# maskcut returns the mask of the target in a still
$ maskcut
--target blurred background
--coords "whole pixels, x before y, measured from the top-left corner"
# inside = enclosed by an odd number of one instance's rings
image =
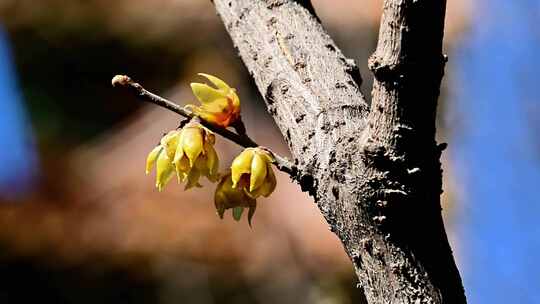
[[[180,103],[194,102],[188,86],[198,71],[220,76],[239,90],[243,105],[244,120],[251,135],[259,142],[287,155],[286,146],[264,107],[263,102],[237,55],[210,1],[188,0],[94,0],[76,1],[54,0],[0,0],[0,283],[0,303],[245,303],[361,303],[350,262],[309,196],[278,172],[278,190],[268,199],[260,199],[251,230],[244,219],[238,223],[229,216],[220,221],[213,207],[213,186],[186,192],[172,182],[162,194],[155,191],[153,176],[144,176],[145,157],[164,133],[177,127],[180,117],[152,105],[143,104],[109,86],[114,74],[127,74],[154,91]],[[536,23],[540,15],[539,0],[455,0],[448,3],[445,48],[449,56],[439,110],[439,140],[450,143],[442,158],[445,168],[443,203],[446,225],[464,281],[469,303],[540,303],[540,243],[538,226],[540,173],[540,107],[537,75],[540,68],[540,35]],[[369,96],[371,81],[366,59],[374,51],[382,1],[314,0],[314,5],[326,28],[348,57],[356,58],[365,79],[363,90]],[[223,168],[240,148],[218,138]]]

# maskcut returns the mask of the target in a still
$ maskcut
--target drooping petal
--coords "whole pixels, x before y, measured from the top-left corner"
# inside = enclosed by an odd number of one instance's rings
[[[208,177],[210,181],[214,181],[218,174],[219,166],[219,161],[218,156],[213,146],[209,144],[205,144],[206,156],[206,164],[208,172]]]
[[[217,186],[216,191],[214,196],[216,208],[221,218],[226,209],[233,209],[239,207],[245,208],[249,208],[256,205],[256,200],[248,196],[245,192],[243,188],[233,188],[232,183],[231,174],[227,173],[221,177],[221,179]]]
[[[254,190],[255,191],[248,191],[247,193],[250,197],[255,198],[257,198],[261,196],[267,197],[275,190],[276,184],[276,179],[272,168],[270,164],[267,164],[267,175],[262,185]]]
[[[251,165],[254,153],[253,149],[247,148],[236,157],[233,162],[231,166],[231,172],[232,176],[233,188],[235,188],[240,179],[242,175],[246,173],[250,173],[251,169]]]
[[[194,187],[201,187],[201,186],[198,182],[198,181],[200,177],[200,171],[196,168],[192,168],[188,174],[187,177],[187,182],[184,190],[186,190],[190,189]]]
[[[214,201],[216,209],[217,212],[220,218],[223,219],[223,216],[226,209],[226,195],[221,191],[219,185],[214,196]]]
[[[184,134],[183,129],[179,131],[179,137],[178,135],[177,145],[174,157],[173,159],[173,163],[177,163],[185,154],[184,155],[183,144],[183,140]]]
[[[254,153],[251,165],[250,187],[249,190],[251,192],[260,187],[264,183],[267,173],[267,164],[263,158],[259,153]]]
[[[179,183],[185,180],[191,168],[187,156],[183,155],[183,156],[174,162],[176,169],[178,181]]]
[[[188,158],[191,166],[193,166],[197,158],[201,153],[203,149],[203,137],[200,128],[196,127],[185,127],[182,132],[183,132],[182,139],[182,149]]]
[[[180,132],[175,130],[168,132],[161,140],[160,143],[162,147],[164,147],[167,153],[168,157],[172,160],[173,160],[177,149]]]
[[[276,178],[274,174],[273,170],[270,164],[268,164],[267,172],[267,176],[261,188],[261,193],[264,197],[268,197],[275,189],[277,184]]]
[[[146,162],[146,171],[145,169],[146,174],[149,174],[153,167],[160,152],[161,152],[162,148],[161,146],[157,146],[148,154]]]
[[[188,179],[195,178],[192,176],[196,176],[197,180],[193,181],[188,181],[188,183],[195,184],[199,184],[195,182],[197,182],[199,177],[201,176],[205,176],[211,181],[216,181],[217,179],[218,178],[214,179],[210,174],[208,166],[208,160],[207,155],[200,154],[195,162],[194,166],[190,168]],[[197,173],[197,175],[193,174]],[[190,187],[187,188],[191,188],[191,185]]]
[[[156,162],[156,186],[160,192],[164,187],[171,179],[174,172],[174,167],[170,159],[164,151],[161,154],[160,152]]]

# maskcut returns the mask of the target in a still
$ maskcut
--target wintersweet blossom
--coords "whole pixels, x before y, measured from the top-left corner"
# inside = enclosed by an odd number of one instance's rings
[[[200,83],[191,83],[192,92],[201,103],[201,106],[189,105],[193,112],[205,120],[216,125],[223,127],[227,127],[231,125],[240,118],[240,100],[234,88],[232,88],[222,80],[214,76],[206,74],[200,73],[198,74],[208,79],[215,87],[212,87],[206,84]]]
[[[160,192],[162,191],[166,184],[169,182],[173,175],[175,170],[174,166],[172,162],[175,153],[168,153],[165,143],[167,143],[174,136],[177,131],[171,131],[161,139],[160,144],[151,151],[148,155],[146,163],[146,174],[149,174],[153,167],[156,166],[156,186]]]
[[[271,154],[267,151],[260,148],[247,148],[235,158],[231,166],[232,186],[234,188],[241,187],[251,197],[256,198],[260,196],[268,197],[274,190],[276,186],[276,179],[271,165],[274,160]]]
[[[227,174],[223,175],[216,189],[214,197],[215,205],[218,215],[223,219],[224,212],[228,209],[233,209],[232,213],[235,220],[240,220],[242,214],[245,208],[248,208],[248,222],[251,226],[251,221],[256,209],[256,199],[248,195],[244,187],[233,187],[233,183],[230,171]],[[246,184],[241,186],[247,186]]]
[[[218,180],[218,174],[219,160],[216,152],[213,146],[215,142],[215,135],[196,121],[192,121],[179,130],[173,130],[168,133],[160,140],[160,144],[149,153],[146,164],[146,174],[149,174],[153,167],[156,166],[156,186],[160,192],[170,180],[176,171],[179,182],[186,181],[186,189],[200,185],[198,183],[200,176],[206,176],[210,181],[214,182]]]
[[[218,156],[213,146],[215,142],[215,134],[197,122],[193,121],[182,128],[177,140],[177,144],[174,156],[173,162],[175,166],[179,182],[186,181],[186,190],[195,186],[200,186],[198,182],[200,176],[205,176],[212,182],[218,181],[218,173],[219,161]]]

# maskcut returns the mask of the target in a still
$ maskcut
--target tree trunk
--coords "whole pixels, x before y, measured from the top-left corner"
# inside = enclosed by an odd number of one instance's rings
[[[435,114],[445,59],[442,53],[442,43],[445,7],[445,0],[385,0],[378,47],[368,63],[375,76],[371,108],[366,102],[360,91],[361,78],[356,64],[344,56],[321,26],[309,1],[277,0],[258,1],[250,0],[214,0],[215,6],[243,60],[265,100],[269,111],[286,139],[298,170],[293,175],[304,191],[310,191],[331,229],[340,239],[353,264],[368,303],[466,303],[464,292],[442,222],[440,200],[442,181],[439,158],[444,146],[435,143]]]

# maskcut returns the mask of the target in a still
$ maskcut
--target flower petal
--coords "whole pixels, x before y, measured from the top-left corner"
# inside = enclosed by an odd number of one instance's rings
[[[243,188],[232,188],[232,182],[231,175],[232,174],[228,173],[222,176],[218,185],[214,196],[216,208],[221,218],[226,209],[233,209],[238,207],[247,208],[256,205],[256,200],[248,196],[245,192]]]
[[[259,149],[258,151],[260,155],[262,155],[267,163],[272,163],[276,160],[275,159],[271,154],[271,153],[263,149]]]
[[[229,86],[229,85],[222,80],[215,76],[203,73],[199,73],[197,74],[206,78],[219,89],[225,92],[227,92],[232,89]]]
[[[260,187],[264,183],[267,173],[267,164],[263,156],[258,153],[254,153],[251,165],[250,187],[249,190],[251,192]]]
[[[184,152],[188,158],[190,162],[190,166],[193,166],[197,158],[201,153],[203,149],[203,138],[201,129],[197,127],[185,127],[182,132],[183,133],[182,138],[182,148]]]
[[[263,184],[260,189],[261,194],[265,197],[267,197],[275,190],[277,183],[273,170],[270,164],[267,164],[268,168],[267,169],[267,176],[264,183]]]
[[[218,156],[213,146],[209,144],[205,144],[207,163],[206,163],[208,171],[208,177],[210,181],[215,181],[218,174],[219,166],[219,161]]]
[[[219,185],[216,192],[215,191],[214,200],[216,210],[220,218],[223,219],[223,216],[226,209],[226,197],[224,193],[220,191],[219,190]]]
[[[179,183],[185,180],[191,168],[187,156],[183,155],[180,159],[175,162],[174,162],[177,174],[178,181]]]
[[[211,83],[218,88],[215,88],[203,83],[191,83],[192,92],[201,103],[201,107],[190,105],[189,106],[195,114],[207,121],[223,127],[227,127],[240,117],[240,100],[234,89],[227,85],[223,80],[211,75],[201,73],[200,75],[207,78]]]
[[[226,94],[222,91],[215,89],[211,87],[206,84],[198,83],[191,83],[191,86],[193,93],[196,97],[202,104],[206,106],[213,105],[220,105],[220,107],[225,107],[227,104],[227,98]]]
[[[164,187],[170,180],[174,172],[174,167],[170,159],[167,155],[164,150],[159,154],[156,163],[156,186],[160,192]]]
[[[166,149],[168,157],[172,160],[174,157],[177,149],[179,136],[180,135],[180,131],[174,130],[168,133],[162,138],[160,142],[162,146]]]
[[[231,166],[232,182],[233,182],[232,187],[235,188],[241,177],[245,173],[250,173],[251,169],[251,165],[254,153],[254,150],[250,148],[247,148],[236,157],[233,162]]]
[[[233,111],[234,112],[239,114],[240,112],[240,100],[235,90],[233,89],[229,92],[228,96],[230,101],[231,100],[232,101]]]
[[[192,168],[187,176],[187,182],[185,187],[184,190],[186,190],[190,189],[194,187],[200,187],[200,185],[198,182],[199,179],[201,174],[200,175],[200,171],[196,168]]]
[[[184,134],[183,130],[180,130],[177,142],[177,145],[175,153],[173,160],[173,163],[177,163],[183,156],[184,158],[184,152],[182,146],[183,138]]]
[[[148,154],[146,162],[146,174],[149,174],[153,167],[160,152],[161,152],[162,148],[161,146],[157,146]]]

